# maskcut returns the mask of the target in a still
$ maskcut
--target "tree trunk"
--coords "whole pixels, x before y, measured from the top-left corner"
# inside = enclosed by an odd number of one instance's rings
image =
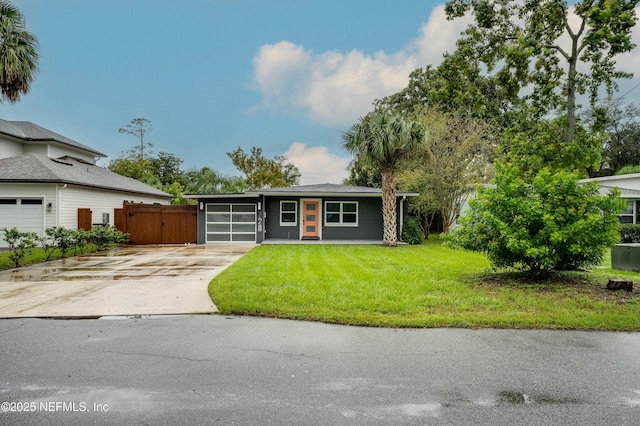
[[[385,167],[382,171],[382,202],[383,224],[383,242],[384,246],[391,247],[397,246],[397,226],[396,203],[396,170],[392,167]]]

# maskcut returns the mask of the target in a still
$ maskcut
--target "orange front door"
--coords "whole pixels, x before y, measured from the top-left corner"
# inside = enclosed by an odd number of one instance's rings
[[[303,212],[303,221],[302,238],[319,238],[319,201],[308,201],[304,200],[303,203],[302,214]]]

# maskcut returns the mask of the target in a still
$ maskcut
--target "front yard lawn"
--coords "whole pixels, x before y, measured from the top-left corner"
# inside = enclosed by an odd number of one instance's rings
[[[392,249],[379,246],[353,245],[264,245],[252,250],[210,283],[209,293],[222,314],[256,315],[357,325],[397,327],[459,327],[532,328],[640,331],[640,274],[599,268],[586,272],[562,272],[541,283],[531,282],[520,275],[494,273],[484,255],[448,249],[435,239],[420,246],[400,246]],[[604,291],[607,279],[616,277],[627,277],[634,281],[634,293]]]

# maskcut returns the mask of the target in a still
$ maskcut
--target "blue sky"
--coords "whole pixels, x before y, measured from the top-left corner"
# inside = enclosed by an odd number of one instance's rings
[[[284,153],[302,171],[302,183],[340,182],[347,174],[348,159],[341,148],[341,135],[361,116],[370,111],[372,101],[405,87],[410,70],[429,64],[438,64],[444,51],[453,50],[456,38],[466,25],[464,21],[449,22],[444,19],[443,3],[424,0],[372,0],[367,2],[351,0],[179,0],[13,0],[26,16],[28,29],[40,40],[41,68],[31,92],[16,105],[0,104],[0,119],[30,121],[99,150],[114,158],[137,143],[135,138],[117,132],[135,117],[151,119],[154,129],[147,139],[154,144],[154,151],[169,151],[184,160],[183,169],[207,166],[229,175],[240,175],[225,153],[241,145],[247,152],[251,146],[261,146],[268,157]],[[640,56],[635,52],[618,61],[625,70],[640,69]],[[633,87],[638,81],[625,82],[623,89]]]

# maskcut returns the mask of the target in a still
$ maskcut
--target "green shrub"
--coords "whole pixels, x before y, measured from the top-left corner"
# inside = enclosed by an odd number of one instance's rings
[[[404,218],[402,231],[401,236],[401,240],[409,244],[414,245],[422,244],[425,238],[424,234],[421,228],[417,219],[411,216],[407,216],[409,217]]]
[[[39,237],[36,232],[21,232],[15,227],[10,229],[6,228],[2,229],[4,235],[2,239],[8,243],[10,252],[9,258],[14,264],[16,268],[21,266],[21,263],[27,254],[30,254],[37,245]]]
[[[620,235],[622,243],[640,243],[640,224],[622,224],[620,228]]]
[[[45,234],[39,237],[38,241],[42,249],[45,256],[45,261],[51,260],[51,257],[56,249],[55,239],[53,237],[50,232],[51,227],[45,230]]]
[[[599,195],[596,183],[580,185],[576,175],[563,172],[552,173],[547,169],[543,169],[529,182],[524,179],[518,169],[510,165],[497,165],[496,187],[480,189],[476,200],[470,202],[471,209],[460,221],[460,227],[453,232],[450,241],[453,246],[486,253],[493,265],[500,268],[511,267],[529,271],[534,275],[543,275],[551,269],[569,269],[598,264],[602,261],[605,251],[619,240],[619,222],[618,215],[623,205],[617,190],[606,196]]]
[[[640,165],[629,165],[623,167],[619,170],[615,172],[615,175],[619,175],[630,174],[640,173]]]
[[[89,246],[90,236],[90,231],[86,231],[82,229],[77,229],[72,231],[72,236],[74,253],[75,255],[79,254],[83,254],[85,249]]]
[[[61,226],[46,228],[45,234],[49,236],[53,241],[53,245],[61,252],[61,256],[65,258],[69,250],[73,249],[75,244],[74,235],[74,230],[67,229]]]
[[[88,237],[95,246],[97,250],[105,250],[110,248],[113,246],[119,246],[127,244],[129,239],[129,234],[122,233],[122,232],[111,226],[96,226],[88,233]]]

